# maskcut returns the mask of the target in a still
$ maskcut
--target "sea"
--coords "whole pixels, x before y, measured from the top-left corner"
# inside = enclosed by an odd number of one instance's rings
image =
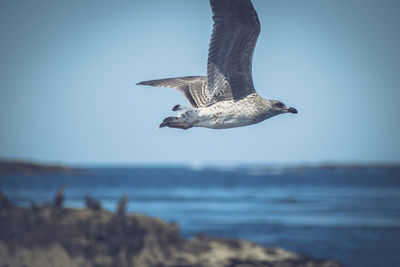
[[[51,203],[60,186],[65,185],[65,205],[72,207],[84,207],[87,194],[101,202],[103,208],[111,211],[115,210],[122,196],[127,195],[129,201],[127,207],[128,213],[138,213],[160,218],[167,222],[174,222],[179,225],[181,234],[186,238],[190,238],[200,233],[212,236],[248,240],[270,247],[279,247],[315,258],[334,259],[349,267],[400,267],[400,166],[324,166],[320,167],[250,166],[214,166],[210,167],[194,166],[134,166],[128,167],[81,168],[77,173],[64,174],[0,175],[0,188],[15,205],[28,206],[32,203]]]

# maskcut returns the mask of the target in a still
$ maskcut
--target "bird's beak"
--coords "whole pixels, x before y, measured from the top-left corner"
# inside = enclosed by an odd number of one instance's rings
[[[297,110],[295,108],[291,107],[290,107],[286,110],[289,112],[295,114],[297,113]]]

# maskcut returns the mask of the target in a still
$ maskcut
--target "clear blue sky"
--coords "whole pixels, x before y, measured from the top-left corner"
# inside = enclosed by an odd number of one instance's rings
[[[279,100],[298,109],[299,113],[281,115],[254,126],[224,130],[215,130],[196,128],[186,131],[175,129],[156,129],[163,118],[172,115],[170,108],[177,103],[186,104],[184,97],[172,89],[135,86],[136,82],[151,79],[206,74],[207,53],[212,24],[208,0],[88,1],[22,1],[2,0],[0,6],[0,157],[71,164],[182,163],[284,163],[353,162],[400,162],[400,15],[400,1],[394,0],[305,0],[301,1],[277,0],[253,0],[254,5],[259,15],[262,27],[253,62],[253,73],[256,90],[264,97]]]

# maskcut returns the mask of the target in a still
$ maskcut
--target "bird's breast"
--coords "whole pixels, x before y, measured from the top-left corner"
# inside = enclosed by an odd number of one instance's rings
[[[231,100],[218,102],[210,107],[204,108],[199,112],[199,116],[205,119],[200,122],[197,126],[217,129],[230,128],[244,126],[260,122],[260,121],[264,120],[262,114],[262,110],[257,103],[256,99],[252,97],[247,99],[246,98],[236,101]]]

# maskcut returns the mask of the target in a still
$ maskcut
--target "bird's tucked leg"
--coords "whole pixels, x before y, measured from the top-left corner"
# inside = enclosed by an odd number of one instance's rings
[[[168,117],[163,120],[163,121],[159,126],[159,128],[167,127],[184,129],[185,130],[190,128],[194,126],[193,125],[199,122],[198,120],[192,121],[187,121],[182,119],[182,117]]]
[[[160,124],[159,128],[166,127],[185,129],[185,130],[190,128],[194,126],[202,120],[202,119],[199,115],[199,110],[197,109],[190,108],[179,105],[177,105],[173,107],[173,111],[178,111],[178,115],[175,117],[171,117],[165,118],[161,124]]]

